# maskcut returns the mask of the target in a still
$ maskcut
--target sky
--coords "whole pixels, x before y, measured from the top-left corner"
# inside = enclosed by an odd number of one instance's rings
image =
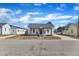
[[[77,22],[79,11],[79,4],[75,3],[0,3],[0,22],[3,23],[1,22],[5,23],[5,22],[15,26],[24,27],[26,28],[27,27],[29,23],[46,23],[50,21],[50,23],[51,21],[53,25],[54,23],[55,28],[59,27],[60,26],[64,26],[68,24],[69,23],[73,23]]]

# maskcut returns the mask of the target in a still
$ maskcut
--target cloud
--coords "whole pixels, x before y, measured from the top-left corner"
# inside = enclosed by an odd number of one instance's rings
[[[64,15],[65,16],[61,16],[63,15],[59,16],[55,19],[67,19],[72,18],[72,16]]]
[[[79,6],[74,6],[74,10],[79,11]]]
[[[0,19],[10,19],[13,14],[13,11],[10,9],[4,8],[0,8]]]
[[[54,20],[57,16],[61,15],[57,13],[53,14],[49,14],[44,17],[37,17],[32,19],[36,21],[36,22],[43,21],[49,21]]]
[[[4,8],[0,8],[0,20],[4,22],[11,23],[15,23],[19,21],[17,20],[19,19],[15,18],[15,13],[16,11],[11,10],[13,9]],[[21,11],[17,12],[18,13]]]
[[[14,13],[16,14],[20,14],[22,11],[23,10],[18,10]]]
[[[43,13],[37,12],[28,12],[27,15],[38,15]]]
[[[25,23],[30,22],[28,23],[35,22],[36,22],[36,19],[38,18],[33,18],[30,16],[35,15],[39,15],[43,13],[40,12],[28,12],[27,14],[19,18],[19,20]],[[33,19],[34,19],[34,20],[33,21]]]
[[[56,11],[57,10],[63,11],[63,9],[59,7],[56,7]]]
[[[60,4],[60,7],[65,8],[66,6],[66,4],[62,4],[64,3]]]
[[[71,18],[74,20],[78,20],[78,15],[74,16]]]
[[[38,6],[45,5],[47,3],[34,3],[34,6]]]
[[[57,22],[59,23],[67,23],[72,21],[69,20],[63,20],[61,21]]]
[[[29,15],[25,15],[25,16],[19,18],[19,21],[25,22],[29,22],[30,15],[29,17]]]
[[[66,8],[66,4],[60,4],[60,5],[56,7],[56,10],[62,11]]]
[[[18,19],[14,18],[15,19],[10,19],[9,22],[6,22],[10,24],[18,22]]]
[[[73,16],[69,15],[62,15],[58,13],[49,14],[44,16],[38,17],[33,17],[32,19],[31,14],[35,15],[38,14],[40,15],[40,13],[32,13],[30,12],[26,14],[26,15],[19,18],[20,21],[26,23],[32,23],[37,22],[38,23],[39,22],[46,21],[59,20],[65,20],[72,19]],[[74,18],[75,18],[75,17],[74,16]]]
[[[4,8],[0,8],[0,12],[6,13],[7,12],[14,12],[10,9]]]

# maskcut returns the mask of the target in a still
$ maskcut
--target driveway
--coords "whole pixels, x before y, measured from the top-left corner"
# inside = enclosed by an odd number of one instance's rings
[[[3,56],[79,56],[79,40],[0,40],[0,55]]]
[[[54,34],[54,36],[62,37],[61,38],[61,40],[79,40],[68,36],[58,35]]]

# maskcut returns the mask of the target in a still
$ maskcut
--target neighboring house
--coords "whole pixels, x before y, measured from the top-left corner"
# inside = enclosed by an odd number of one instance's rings
[[[19,27],[11,25],[10,24],[11,30],[11,34],[18,34],[16,35],[21,34],[25,34],[26,30],[27,29]]]
[[[54,27],[54,25],[49,22],[50,23],[44,24],[40,24],[42,23],[38,24],[34,23],[28,25],[28,34],[31,35],[39,35],[37,34],[42,35],[53,35]]]
[[[57,34],[61,34],[59,35],[63,34],[62,31],[64,28],[65,27],[57,27],[59,28],[55,29],[55,33]]]
[[[0,23],[0,35],[7,35],[11,34],[11,28],[9,24],[5,23]]]
[[[66,26],[65,26],[63,31],[62,29],[62,33],[66,35],[78,36],[76,35],[78,35],[77,32],[78,31],[77,28],[77,24],[70,24]]]
[[[16,29],[16,34],[25,34],[26,30],[26,29],[18,27]]]
[[[78,19],[77,23],[73,24],[69,24],[63,28],[66,28],[66,31],[65,29],[61,31],[64,33],[63,34],[76,36],[79,37],[79,17],[78,15]]]
[[[13,35],[25,34],[26,29],[15,26],[7,24],[8,23],[0,23],[0,35],[6,35],[15,34]]]
[[[11,29],[11,34],[16,34],[16,26],[10,25]]]

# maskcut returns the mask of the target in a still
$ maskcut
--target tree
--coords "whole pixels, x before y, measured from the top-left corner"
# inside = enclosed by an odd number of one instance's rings
[[[54,28],[54,25],[50,22],[46,23],[49,24],[53,26]]]
[[[59,27],[58,29],[57,27],[57,32],[60,32],[62,35],[62,29],[63,31],[64,27]]]

